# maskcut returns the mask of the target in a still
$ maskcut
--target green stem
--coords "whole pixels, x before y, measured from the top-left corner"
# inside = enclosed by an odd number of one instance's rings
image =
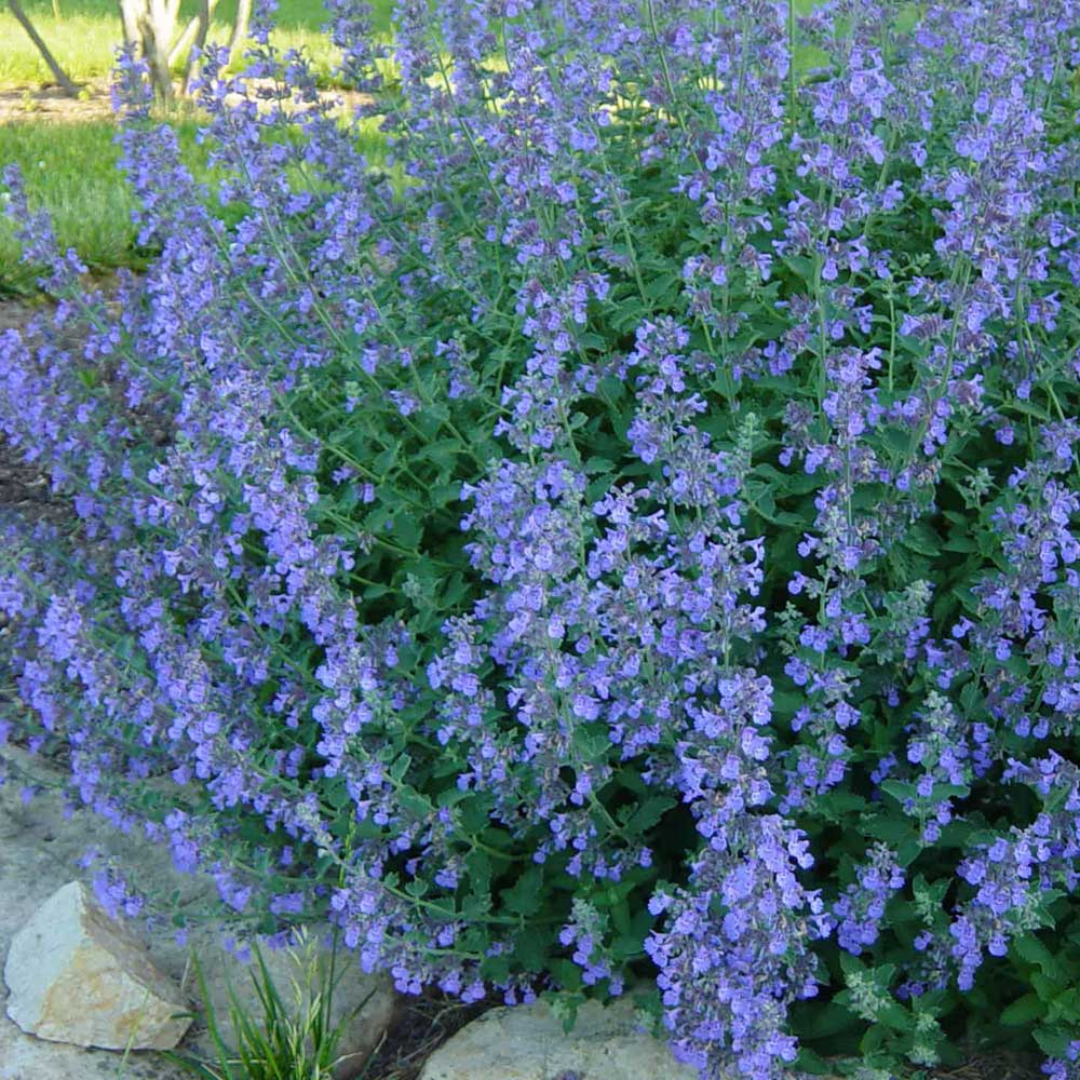
[[[796,127],[797,111],[797,84],[795,62],[796,23],[795,0],[788,0],[788,18],[787,22],[789,57],[788,119],[790,129],[793,135]]]

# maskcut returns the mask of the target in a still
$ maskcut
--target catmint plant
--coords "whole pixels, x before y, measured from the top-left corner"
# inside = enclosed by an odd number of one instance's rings
[[[115,79],[122,157],[150,267],[106,296],[6,172],[7,204],[54,309],[0,338],[0,432],[71,507],[65,522],[12,524],[0,555],[1,650],[19,699],[0,717],[0,738],[66,754],[71,802],[169,848],[179,869],[211,875],[230,935],[273,934],[329,917],[355,961],[413,995],[433,986],[469,1001],[642,997],[680,1058],[709,1078],[827,1071],[820,1055],[861,1057],[871,1076],[949,1063],[959,1031],[1000,1035],[998,1017],[1043,1048],[1053,1078],[1076,1072],[1080,670],[1080,322],[1077,206],[1080,8],[1073,0],[829,0],[815,5],[687,0],[400,0],[392,41],[377,39],[363,3],[334,0],[329,29],[357,107],[333,109],[303,54],[277,52],[264,9],[240,75],[226,76],[226,52],[208,45],[197,84],[212,187],[195,181],[172,129],[155,115],[139,62],[121,55]],[[98,886],[119,911],[167,913],[123,868],[107,868]]]

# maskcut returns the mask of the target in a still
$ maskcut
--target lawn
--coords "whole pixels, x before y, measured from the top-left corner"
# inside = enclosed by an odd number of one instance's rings
[[[22,168],[32,206],[50,211],[61,247],[73,247],[91,268],[104,273],[121,266],[139,267],[148,253],[137,251],[131,216],[134,202],[116,166],[119,152],[114,143],[116,125],[99,114],[90,119],[44,121],[35,113],[32,92],[49,81],[48,70],[28,37],[5,8],[0,13],[0,88],[26,92],[26,118],[0,124],[0,167],[14,162]],[[57,0],[60,18],[54,12],[52,0],[25,0],[24,6],[60,63],[77,82],[97,81],[96,93],[102,94],[101,81],[108,76],[121,29],[114,0]],[[280,0],[274,43],[280,48],[304,48],[328,83],[334,61],[333,50],[321,29],[327,17],[322,5],[312,0]],[[18,264],[19,249],[9,222],[0,219],[0,295],[33,290],[35,272]],[[196,147],[194,119],[176,119],[185,151],[198,175],[208,176]],[[226,39],[237,0],[220,0],[211,38]],[[389,34],[391,0],[376,0],[377,24]],[[184,0],[180,25],[196,10],[195,0]]]
[[[29,120],[0,126],[0,164],[16,162],[21,168],[31,206],[48,210],[61,249],[73,248],[93,272],[106,274],[120,267],[140,268],[152,254],[136,247],[136,230],[131,217],[136,204],[118,164],[120,150],[115,141],[118,126],[108,119],[59,123],[37,123]],[[12,223],[0,216],[0,296],[33,292],[37,271],[18,262],[20,250]],[[178,130],[183,156],[196,178],[214,185],[214,174],[207,166],[207,149],[197,143],[198,120],[187,118],[172,121]],[[380,162],[385,145],[371,120],[359,132],[369,161]]]
[[[28,121],[0,126],[0,161],[20,164],[32,204],[49,210],[61,248],[73,248],[94,271],[105,272],[122,266],[139,267],[144,259],[135,246],[136,230],[130,219],[135,202],[117,166],[119,149],[114,143],[117,127],[110,119],[63,123],[36,123]],[[0,292],[23,292],[33,288],[34,271],[18,263],[19,248],[9,221],[0,222]],[[177,122],[182,145],[197,170],[203,156],[195,142],[196,122],[186,120]]]
[[[76,81],[98,79],[108,75],[120,36],[120,24],[115,0],[55,0],[59,10],[59,19],[55,14],[52,0],[24,0],[24,7],[59,62]],[[315,0],[280,0],[277,16],[278,32],[277,43],[282,48],[304,48],[315,61],[319,71],[328,76],[332,64],[331,47],[320,31],[327,18],[323,6]],[[35,47],[5,6],[0,12],[0,85],[28,86],[48,81],[50,76]],[[220,0],[209,40],[227,40],[237,0]],[[389,32],[391,0],[376,0],[377,21],[382,31]],[[197,11],[197,0],[183,0],[179,25],[184,25]]]

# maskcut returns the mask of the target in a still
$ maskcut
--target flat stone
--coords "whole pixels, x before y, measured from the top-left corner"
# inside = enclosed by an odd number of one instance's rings
[[[123,854],[127,863],[147,870],[147,874],[182,890],[185,898],[213,888],[192,877],[172,873],[167,850],[103,829],[101,822],[86,812],[67,816],[60,799],[50,790],[44,790],[26,807],[19,797],[20,784],[14,781],[0,788],[0,968],[13,938],[47,898],[61,886],[88,871],[79,868],[78,859],[91,844]],[[124,1052],[92,1049],[46,1041],[24,1033],[8,1017],[4,1007],[8,991],[0,978],[0,1080],[118,1080],[190,1080],[190,1074],[152,1050]],[[43,784],[55,784],[62,774],[45,762],[9,745],[0,749],[0,758],[13,759],[24,772],[33,770]],[[180,979],[187,954],[166,938],[168,948],[151,938],[151,953],[157,966]]]
[[[174,984],[149,961],[145,947],[122,925],[112,920],[82,882],[69,882],[50,896],[12,940],[3,971],[10,995],[5,1011],[21,1030],[45,1040],[106,1049],[169,1049],[175,1047],[191,1024],[189,1019],[177,1016],[189,1008]]]
[[[361,1073],[368,1058],[382,1038],[395,1016],[397,999],[389,976],[367,974],[362,971],[355,953],[339,945],[334,966],[334,988],[331,1000],[330,1023],[332,1030],[345,1020],[335,1054],[339,1063],[333,1072],[337,1080],[349,1080]],[[311,927],[306,937],[285,948],[271,948],[264,937],[256,940],[268,973],[284,1005],[293,1017],[306,1015],[314,995],[329,978],[332,953],[325,940],[330,927]],[[238,1037],[232,1022],[230,988],[249,1018],[257,1023],[264,1016],[251,975],[261,975],[255,957],[245,964],[214,941],[208,938],[194,942],[206,986],[208,1002],[223,1042],[235,1050]],[[207,1032],[196,1037],[193,1050],[213,1057],[213,1044]]]
[[[573,1030],[565,1034],[562,1022],[545,1001],[526,1006],[495,1008],[466,1026],[428,1059],[418,1080],[602,1080],[698,1080],[697,1071],[676,1061],[666,1043],[639,1029],[633,1000],[623,997],[608,1006],[590,1000],[579,1009]]]
[[[6,758],[19,774],[41,790],[27,806],[20,799],[21,780],[0,787],[0,967],[11,939],[52,892],[75,877],[88,881],[96,871],[80,867],[80,859],[90,846],[115,860],[138,892],[157,897],[177,896],[179,908],[190,911],[213,909],[217,891],[207,875],[181,874],[174,869],[167,845],[147,843],[137,831],[128,836],[106,826],[89,811],[66,812],[55,788],[65,774],[55,764],[12,745],[0,746],[0,763]],[[220,945],[221,933],[210,927],[189,929],[187,943],[179,944],[165,921],[159,921],[146,933],[150,960],[194,1001],[199,996],[190,961],[193,948],[210,983],[212,1007],[230,1037],[226,973],[245,1004],[254,1001],[249,968]],[[0,1080],[116,1080],[122,1054],[45,1042],[22,1033],[2,1009],[5,989],[0,980]],[[359,1072],[390,1023],[396,1007],[390,981],[363,975],[352,952],[341,950],[337,965],[346,965],[337,993],[334,1020],[354,1009],[374,986],[376,992],[357,1018],[347,1025],[337,1053],[345,1057],[336,1073],[338,1080],[348,1080]],[[148,1050],[127,1055],[124,1080],[176,1080],[191,1075]],[[197,1017],[177,1049],[184,1056],[217,1058],[205,1027]],[[278,950],[262,950],[285,1002],[291,1001],[291,977],[298,967]],[[161,787],[166,797],[171,790],[171,781]]]
[[[23,1033],[11,1022],[0,1015],[0,1080],[131,1080],[190,1080],[190,1074],[171,1064],[154,1051],[140,1051],[125,1055],[115,1051],[87,1049],[60,1043],[47,1042]]]

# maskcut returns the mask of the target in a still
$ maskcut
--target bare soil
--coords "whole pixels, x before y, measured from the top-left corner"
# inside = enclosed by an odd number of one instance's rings
[[[85,94],[78,98],[69,97],[57,86],[32,87],[24,86],[0,86],[0,124],[22,121],[67,123],[109,119],[113,116],[107,78],[88,82],[85,86]]]
[[[66,95],[59,86],[0,85],[0,124],[22,122],[71,123],[114,119],[108,77],[87,81],[79,97],[75,98]],[[370,95],[338,89],[328,89],[320,92],[321,99],[331,104],[330,114],[345,116],[357,108],[372,101]],[[273,87],[272,80],[248,80],[249,89],[257,94],[261,86]],[[241,99],[240,95],[227,95],[226,102],[238,103]]]
[[[9,446],[0,434],[0,528],[15,515],[30,525],[46,520],[56,522],[70,515],[70,509],[63,500],[53,496],[48,479],[34,466],[25,462],[22,455]],[[35,309],[24,302],[0,300],[0,333],[9,329],[22,329],[30,319]]]

